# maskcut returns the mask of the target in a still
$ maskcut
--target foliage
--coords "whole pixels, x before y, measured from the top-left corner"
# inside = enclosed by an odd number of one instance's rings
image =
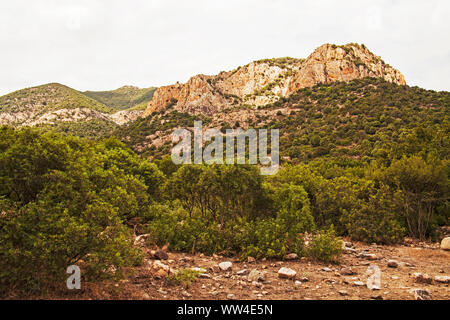
[[[182,284],[186,288],[196,281],[200,273],[200,272],[195,270],[189,269],[181,269],[176,272],[177,273],[171,274],[167,277],[167,281],[171,284],[178,285]]]
[[[307,250],[308,255],[321,261],[328,262],[336,262],[342,252],[342,240],[341,240],[335,236],[333,225],[330,225],[330,227],[316,234],[311,241],[310,245]]]
[[[140,159],[119,141],[111,139],[95,143],[68,136],[47,133],[43,134],[33,129],[14,130],[4,127],[0,131],[0,179],[1,183],[0,194],[1,203],[0,232],[0,285],[2,290],[14,288],[28,292],[44,290],[49,285],[66,277],[65,270],[70,264],[81,264],[84,279],[93,280],[120,276],[122,267],[133,265],[140,262],[140,251],[132,247],[131,230],[123,223],[133,218],[145,216],[149,204],[161,195],[159,190],[163,181],[163,175],[156,166]]]

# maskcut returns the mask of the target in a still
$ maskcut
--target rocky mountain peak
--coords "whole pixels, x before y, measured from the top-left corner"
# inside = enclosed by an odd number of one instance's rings
[[[170,106],[180,111],[211,116],[224,109],[239,105],[244,105],[256,107],[275,102],[281,97],[286,97],[301,88],[314,86],[319,83],[329,83],[337,81],[348,81],[359,78],[370,77],[382,78],[387,81],[401,85],[406,84],[403,76],[399,71],[384,63],[382,59],[371,52],[363,45],[351,44],[340,46],[329,44],[325,44],[319,47],[306,59],[298,59],[289,57],[259,60],[227,72],[222,72],[215,76],[198,75],[191,78],[184,84],[176,84],[158,88],[144,113],[144,116],[160,111]]]

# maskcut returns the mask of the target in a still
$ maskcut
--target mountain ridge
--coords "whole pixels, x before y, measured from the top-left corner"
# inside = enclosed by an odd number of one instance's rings
[[[257,107],[275,102],[294,93],[299,89],[306,87],[311,87],[319,83],[329,83],[339,81],[347,81],[368,77],[382,78],[387,81],[401,85],[405,85],[406,81],[401,73],[387,64],[378,56],[369,51],[364,45],[351,43],[346,45],[325,44],[319,47],[305,59],[298,59],[289,57],[258,60],[230,71],[225,71],[213,76],[200,74],[192,77],[184,84],[178,83],[158,88],[143,115],[144,117],[162,110],[169,105],[173,105],[178,111],[211,116],[236,105],[245,105]]]

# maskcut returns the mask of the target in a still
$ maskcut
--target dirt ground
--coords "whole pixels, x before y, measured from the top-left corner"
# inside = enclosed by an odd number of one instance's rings
[[[170,284],[153,265],[156,260],[148,258],[143,265],[131,276],[117,284],[86,285],[80,291],[68,293],[58,297],[64,299],[178,299],[182,300],[225,299],[262,299],[267,300],[288,299],[339,300],[348,299],[363,299],[406,300],[415,299],[413,289],[426,289],[431,295],[433,300],[450,300],[449,284],[434,281],[434,276],[450,276],[450,251],[439,250],[439,243],[410,243],[397,246],[371,245],[354,242],[346,242],[348,248],[341,257],[340,264],[324,264],[305,258],[287,261],[269,261],[241,262],[237,259],[217,256],[194,255],[168,252],[168,260],[160,260],[163,265],[171,267],[171,271],[190,268],[203,268],[207,271],[190,286]],[[369,290],[366,285],[368,265],[376,264],[381,269],[381,288],[377,290]],[[281,267],[291,268],[297,272],[295,279],[280,279],[277,273]],[[250,281],[246,272],[238,272],[244,270],[250,271],[255,269],[264,273],[264,281]],[[418,272],[432,277],[431,283],[416,282],[413,275]],[[217,264],[227,261],[233,262],[231,270],[222,271]],[[394,260],[399,263],[397,267],[388,267],[388,260]],[[354,274],[347,274],[349,267]]]

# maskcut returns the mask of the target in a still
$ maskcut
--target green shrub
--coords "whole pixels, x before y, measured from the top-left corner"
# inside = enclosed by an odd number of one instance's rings
[[[321,232],[316,234],[313,238],[307,250],[307,254],[312,257],[321,261],[328,262],[334,262],[338,261],[339,257],[342,252],[342,240],[335,236],[334,227],[332,225],[327,229],[326,229]]]
[[[195,270],[189,269],[181,269],[176,272],[177,273],[171,274],[167,277],[167,281],[172,285],[178,285],[182,284],[183,286],[187,288],[193,283],[196,281],[200,273],[200,272]]]

